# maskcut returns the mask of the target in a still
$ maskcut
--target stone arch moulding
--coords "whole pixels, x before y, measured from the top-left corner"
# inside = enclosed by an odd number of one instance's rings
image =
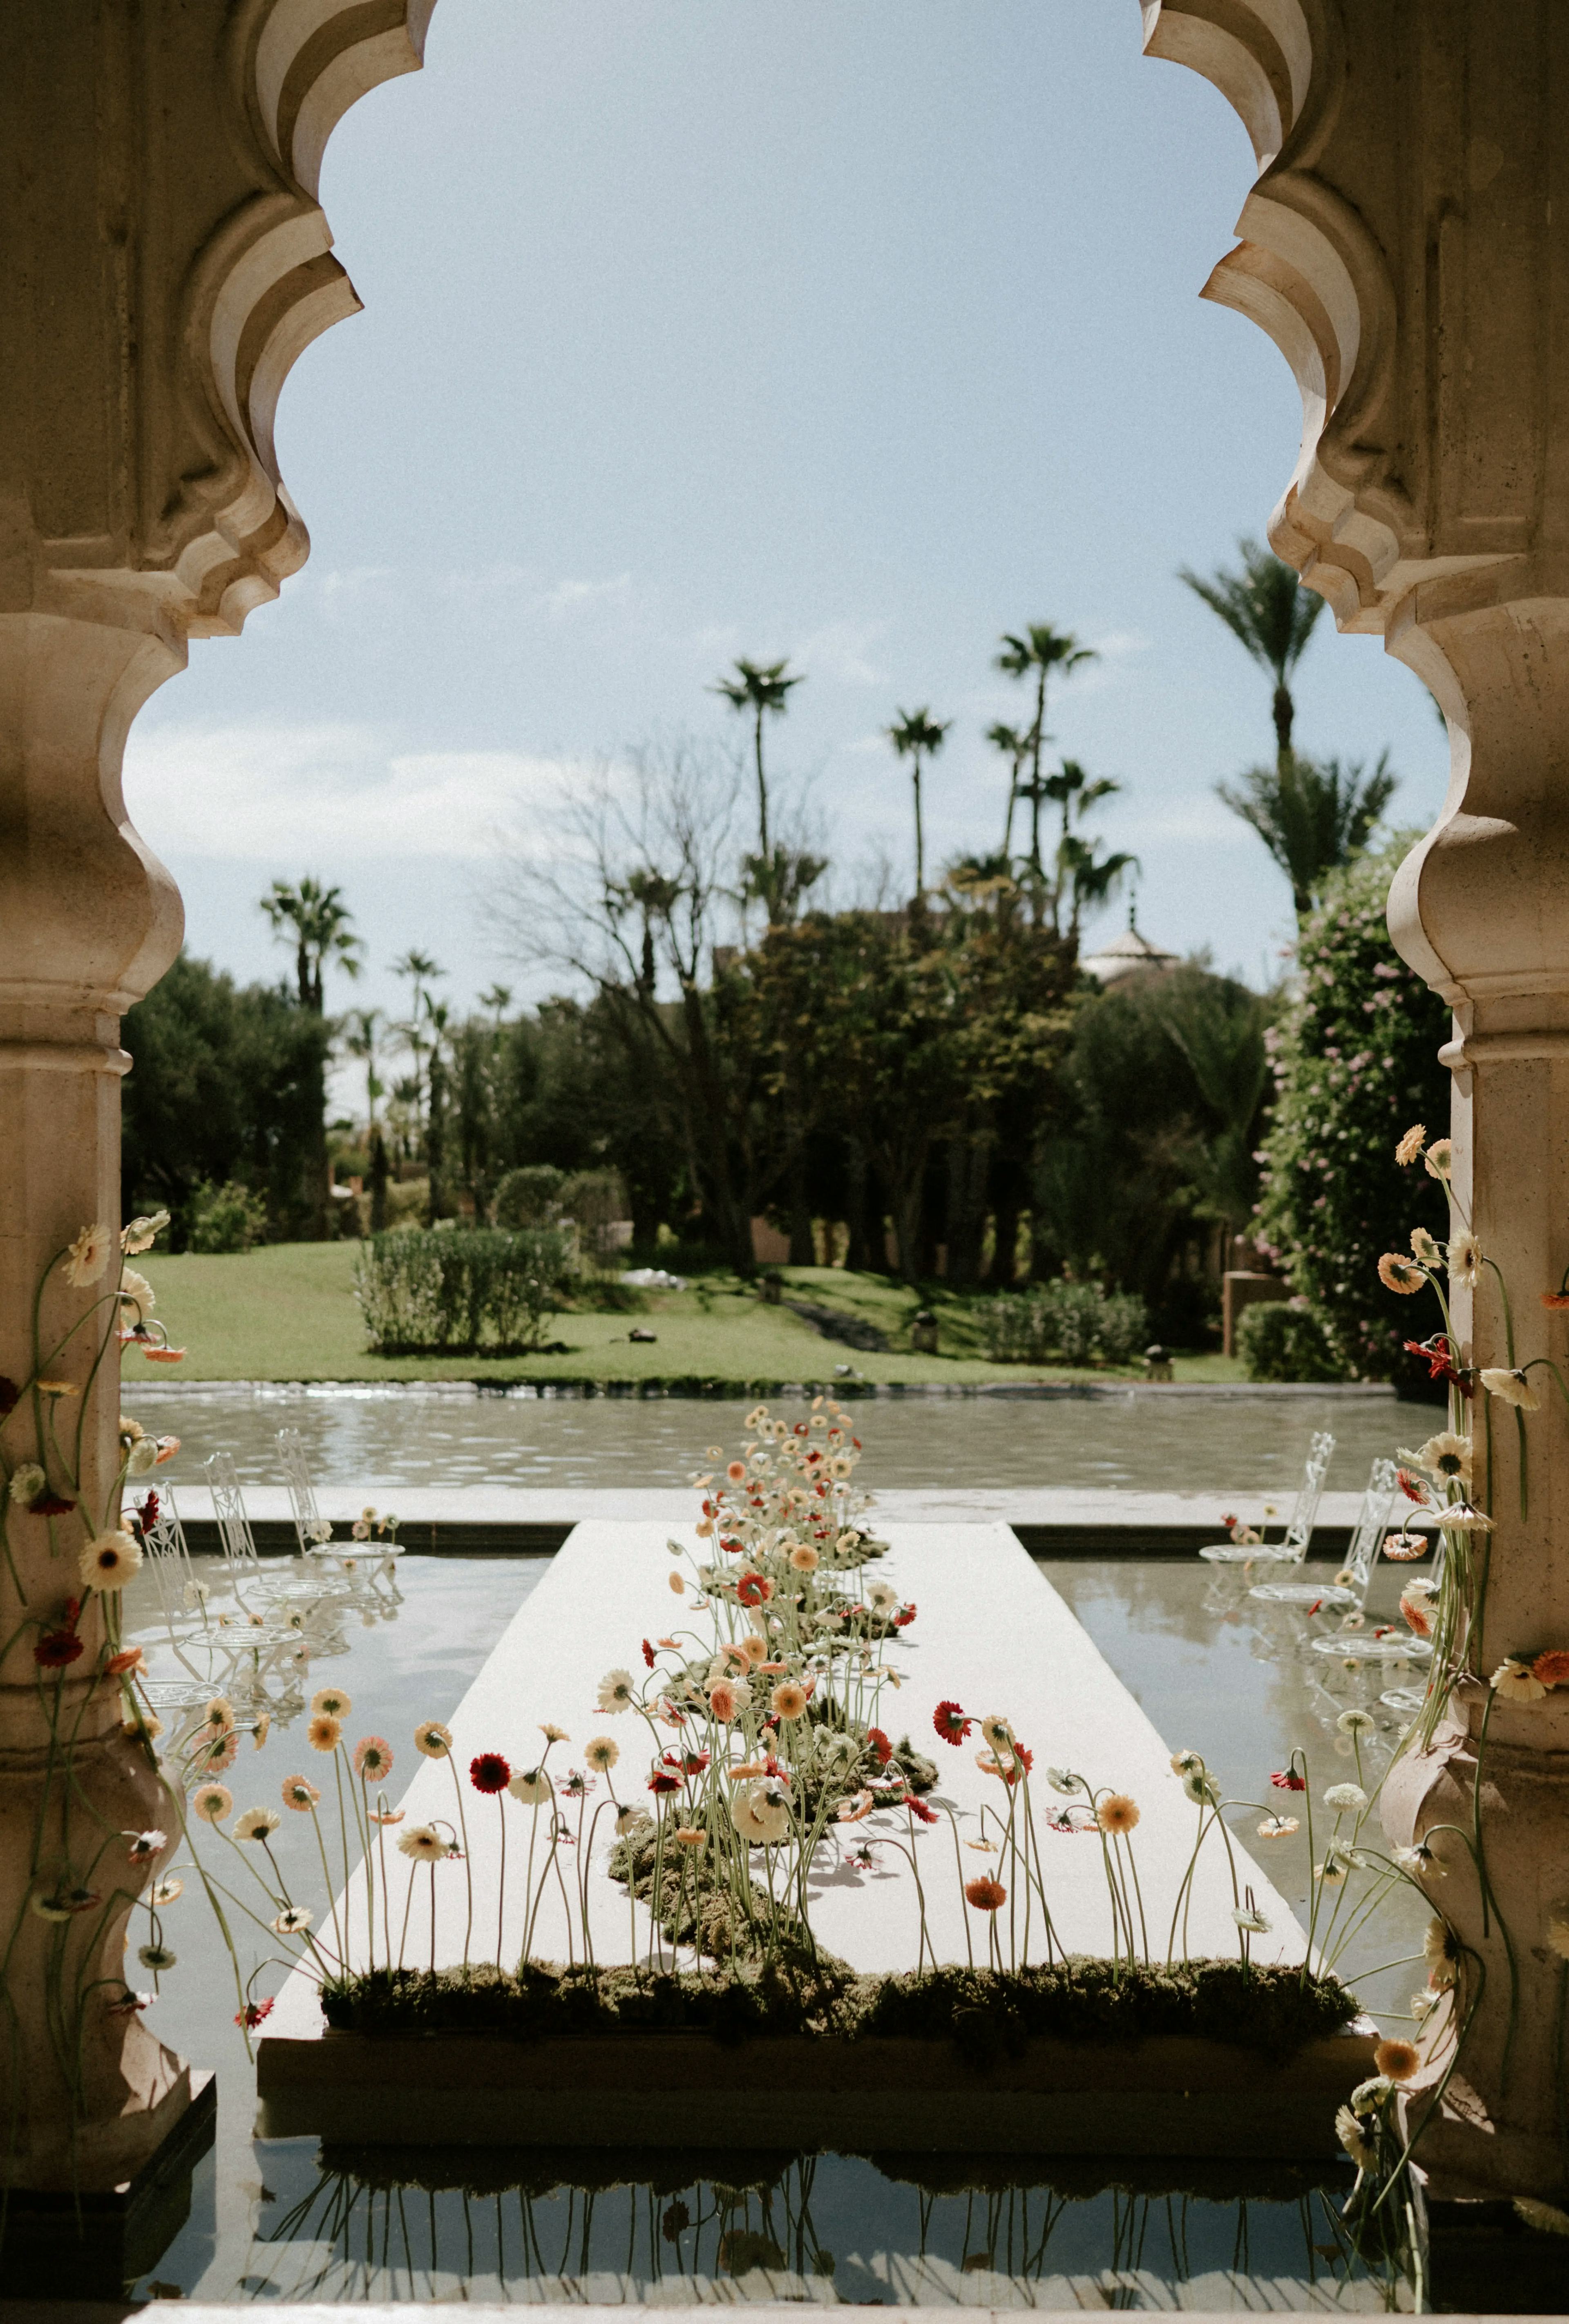
[[[280,475],[273,433],[278,398],[292,364],[319,333],[361,307],[317,197],[326,142],[350,106],[382,82],[420,68],[435,0],[243,0],[226,31],[208,33],[214,99],[230,116],[230,170],[207,171],[182,251],[179,238],[154,261],[180,270],[168,286],[164,344],[141,379],[142,441],[131,447],[139,472],[141,521],[118,553],[84,566],[50,558],[44,593],[53,610],[125,622],[127,595],[148,601],[131,619],[160,629],[178,652],[189,636],[236,635],[251,608],[272,598],[309,554],[309,535]],[[161,156],[166,180],[180,169],[182,156],[172,149]]]
[[[1438,550],[1398,439],[1397,291],[1387,253],[1357,197],[1356,170],[1342,167],[1346,147],[1366,134],[1348,105],[1347,36],[1339,0],[1141,0],[1144,52],[1190,67],[1214,84],[1235,109],[1252,142],[1260,174],[1238,219],[1239,245],[1217,263],[1201,295],[1251,317],[1277,344],[1297,380],[1305,414],[1297,466],[1268,524],[1271,546],[1330,604],[1342,630],[1387,633],[1395,611],[1416,584],[1498,564],[1509,550]],[[1398,36],[1385,24],[1362,44],[1359,93]],[[1370,196],[1378,174],[1376,154],[1366,156]]]

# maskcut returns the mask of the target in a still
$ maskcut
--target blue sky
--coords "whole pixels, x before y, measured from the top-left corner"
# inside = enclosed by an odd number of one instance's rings
[[[365,311],[309,348],[285,389],[278,434],[284,478],[313,535],[310,563],[235,641],[203,641],[133,731],[125,786],[134,820],[181,881],[191,948],[248,977],[285,968],[254,901],[273,876],[341,882],[368,946],[360,1000],[397,1006],[389,962],[412,944],[436,954],[459,1007],[494,979],[541,989],[500,956],[480,904],[505,833],[548,854],[562,783],[652,733],[734,725],[706,688],[734,655],[790,659],[808,675],[771,740],[778,793],[817,816],[848,880],[882,858],[909,878],[909,787],[880,733],[897,708],[924,704],[956,723],[928,783],[928,858],[998,844],[1006,782],[983,731],[1024,705],[991,663],[1001,631],[1047,619],[1100,649],[1099,665],[1058,690],[1048,722],[1059,749],[1127,786],[1101,827],[1143,861],[1139,917],[1149,935],[1261,982],[1291,929],[1287,884],[1212,787],[1272,750],[1268,681],[1174,576],[1229,558],[1240,532],[1260,533],[1294,462],[1300,406],[1284,361],[1250,323],[1197,299],[1251,181],[1251,149],[1218,93],[1183,69],[1140,57],[1137,0],[438,0],[423,71],[374,92],[346,118],[328,152],[322,198]],[[1326,614],[1298,676],[1298,742],[1314,753],[1394,754],[1400,821],[1426,825],[1441,802],[1447,749],[1425,691],[1371,639],[1338,639]]]

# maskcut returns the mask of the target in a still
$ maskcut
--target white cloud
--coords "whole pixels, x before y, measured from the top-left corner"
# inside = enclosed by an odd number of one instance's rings
[[[809,676],[817,672],[843,685],[888,685],[888,675],[870,659],[871,649],[884,637],[890,625],[885,620],[864,623],[839,622],[829,624],[808,634],[796,645],[789,659]]]
[[[345,857],[482,859],[493,852],[496,829],[551,808],[572,762],[506,751],[399,752],[372,726],[344,723],[297,727],[165,728],[134,732],[126,753],[125,795],[134,823],[158,853],[272,862],[281,853]]]

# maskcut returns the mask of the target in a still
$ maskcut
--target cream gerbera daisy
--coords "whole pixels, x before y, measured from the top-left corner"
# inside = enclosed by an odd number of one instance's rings
[[[66,1255],[64,1271],[66,1281],[73,1287],[85,1287],[97,1281],[106,1267],[114,1241],[109,1227],[101,1222],[82,1229],[70,1245]]]

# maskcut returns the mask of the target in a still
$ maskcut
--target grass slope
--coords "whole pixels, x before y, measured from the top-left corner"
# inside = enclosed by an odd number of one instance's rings
[[[554,1319],[549,1335],[567,1344],[568,1354],[529,1358],[382,1358],[370,1354],[352,1286],[353,1243],[272,1245],[235,1256],[149,1255],[160,1316],[188,1355],[179,1371],[156,1370],[159,1379],[469,1379],[499,1382],[595,1379],[651,1382],[697,1378],[737,1381],[832,1379],[835,1363],[848,1363],[866,1380],[883,1382],[1022,1380],[1035,1376],[1025,1367],[994,1365],[983,1356],[974,1304],[931,1285],[916,1293],[880,1277],[822,1268],[783,1269],[788,1292],[878,1325],[899,1351],[907,1345],[909,1319],[918,1305],[929,1305],[938,1315],[942,1355],[870,1354],[823,1338],[787,1308],[768,1306],[740,1279],[721,1273],[696,1280],[686,1292],[649,1292],[641,1314],[571,1310]],[[1178,1360],[1180,1378],[1240,1379],[1239,1368],[1215,1356]],[[634,1323],[657,1333],[654,1345],[629,1342]],[[127,1350],[125,1370],[134,1378],[139,1359]],[[1075,1375],[1056,1369],[1042,1376],[1066,1379]]]

